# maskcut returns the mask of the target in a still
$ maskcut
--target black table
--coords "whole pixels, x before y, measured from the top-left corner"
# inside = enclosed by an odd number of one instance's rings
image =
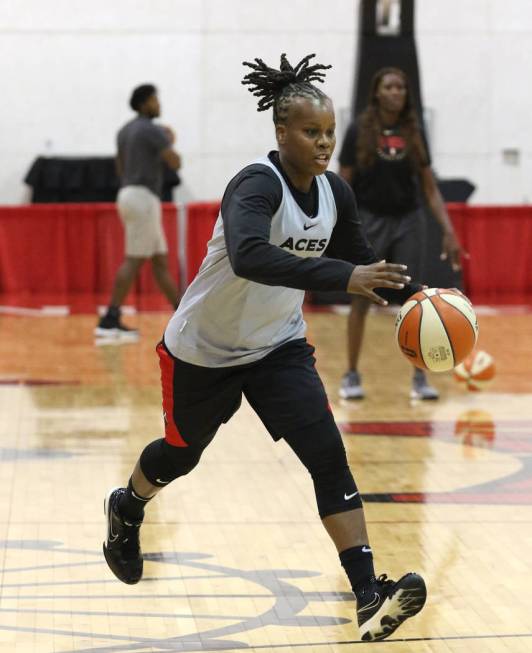
[[[116,173],[114,156],[92,157],[45,157],[39,156],[32,164],[24,180],[33,189],[32,198],[32,203],[69,203],[92,202],[114,202],[120,184]],[[165,168],[163,183],[162,201],[173,201],[173,190],[180,182],[179,176],[169,168]]]

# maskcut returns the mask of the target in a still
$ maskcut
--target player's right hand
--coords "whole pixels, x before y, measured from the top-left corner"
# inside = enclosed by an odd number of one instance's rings
[[[383,260],[376,263],[365,265],[357,265],[352,273],[348,283],[347,292],[353,294],[359,294],[364,296],[376,303],[385,306],[388,302],[374,292],[374,288],[383,288],[402,289],[404,285],[410,282],[411,278],[403,273],[408,269],[406,265],[390,263]]]

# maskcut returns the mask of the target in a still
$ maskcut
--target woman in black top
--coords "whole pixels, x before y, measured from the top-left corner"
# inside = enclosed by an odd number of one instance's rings
[[[421,206],[421,189],[433,214],[440,224],[443,234],[441,259],[449,259],[454,270],[460,269],[461,248],[446,211],[444,203],[435,181],[428,152],[414,107],[405,72],[395,68],[383,68],[376,73],[371,83],[368,107],[347,130],[340,155],[340,175],[353,187],[367,236],[379,259],[406,264],[410,276],[415,280],[420,280],[424,249],[424,218]],[[364,395],[358,370],[358,362],[369,303],[364,297],[353,295],[348,325],[349,369],[342,381],[340,395],[347,399],[361,399]],[[420,399],[438,399],[438,393],[427,381],[424,372],[415,368],[411,398]]]
[[[246,167],[228,184],[206,257],[157,347],[161,369],[165,436],[145,446],[126,488],[111,489],[105,501],[108,534],[103,546],[107,564],[118,578],[129,585],[140,581],[144,565],[138,537],[146,503],[163,487],[192,471],[221,424],[228,421],[238,409],[244,394],[274,440],[284,439],[311,474],[321,521],[334,543],[357,599],[357,617],[362,638],[369,641],[387,637],[406,619],[422,609],[427,594],[423,578],[412,572],[395,582],[375,575],[360,494],[349,469],[346,453],[322,383],[314,365],[313,349],[307,342],[301,308],[305,290],[348,290],[385,305],[384,295],[403,300],[420,287],[411,285],[402,265],[379,262],[365,238],[349,184],[326,170],[335,146],[335,121],[332,101],[310,81],[322,81],[325,65],[309,65],[310,55],[293,68],[283,54],[279,71],[256,59],[244,81],[259,98],[259,111],[272,107],[278,150]]]

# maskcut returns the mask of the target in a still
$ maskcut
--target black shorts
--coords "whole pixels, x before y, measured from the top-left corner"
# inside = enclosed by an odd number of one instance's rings
[[[328,399],[322,382],[315,368],[314,348],[304,338],[292,341],[278,348],[259,361],[239,366],[211,368],[193,365],[175,358],[161,341],[156,348],[160,361],[166,441],[173,446],[206,446],[222,423],[226,423],[239,408],[244,395],[274,440],[279,440],[286,433],[298,430],[323,419],[330,410]]]
[[[367,237],[379,259],[384,259],[388,262],[404,264],[408,266],[407,272],[414,282],[419,282],[423,275],[424,256],[426,244],[425,227],[425,219],[423,211],[419,209],[398,216],[385,216],[374,214],[366,209],[360,208],[359,213]]]

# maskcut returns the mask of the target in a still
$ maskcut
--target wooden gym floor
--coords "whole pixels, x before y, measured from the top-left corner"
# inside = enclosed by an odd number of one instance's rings
[[[393,345],[393,316],[381,312],[370,315],[362,366],[367,399],[359,403],[339,402],[336,389],[344,367],[345,316],[333,313],[308,313],[309,340],[317,345],[318,365],[342,430],[355,478],[366,500],[366,512],[378,572],[395,577],[411,569],[424,574],[430,593],[424,612],[402,626],[391,641],[368,645],[359,643],[353,602],[335,551],[317,517],[310,478],[283,441],[274,445],[247,405],[219,433],[197,469],[165,490],[151,503],[141,535],[146,558],[144,581],[133,587],[122,585],[107,569],[100,549],[104,531],[102,507],[104,494],[112,486],[124,484],[143,445],[161,435],[159,373],[154,348],[168,316],[148,313],[129,319],[142,330],[142,341],[132,345],[94,347],[92,316],[46,317],[0,314],[0,585],[0,651],[13,653],[90,653],[240,650],[286,652],[377,651],[396,653],[448,652],[521,653],[532,651],[532,380],[532,313],[481,314],[481,347],[495,356],[499,374],[488,393],[466,393],[448,374],[433,378],[442,395],[439,402],[413,405],[408,400],[410,368]]]

